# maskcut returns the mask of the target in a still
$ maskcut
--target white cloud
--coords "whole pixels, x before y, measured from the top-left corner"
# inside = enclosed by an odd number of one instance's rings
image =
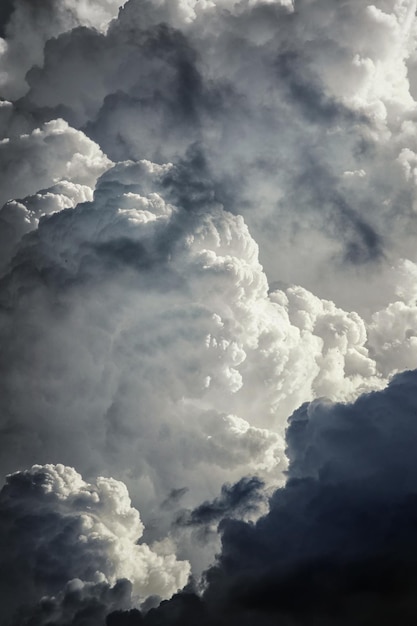
[[[94,2],[67,0],[53,3],[16,0],[0,46],[0,82],[5,100],[0,103],[0,207],[0,426],[3,442],[0,472],[15,472],[36,463],[73,465],[77,471],[48,466],[49,483],[39,482],[41,492],[50,483],[58,519],[77,491],[104,495],[100,474],[124,480],[146,524],[141,560],[158,567],[175,552],[171,540],[198,572],[213,555],[213,546],[200,548],[176,529],[164,543],[177,510],[215,499],[224,481],[237,483],[243,475],[258,473],[269,487],[284,482],[287,465],[284,436],[288,416],[306,401],[310,411],[328,411],[321,396],[345,403],[384,387],[395,373],[415,366],[417,354],[416,188],[417,178],[415,0],[381,0],[372,5],[356,0],[342,3],[320,0],[289,2],[210,0],[141,0]],[[44,589],[47,599],[36,606],[38,622],[77,623],[78,606],[96,605],[96,623],[104,620],[103,606],[128,607],[129,583],[118,596],[116,578],[126,576],[147,595],[154,583],[130,560],[130,525],[112,528],[122,494],[118,486],[110,508],[92,521],[77,509],[77,525],[87,524],[85,549],[93,547],[91,559],[80,553],[80,562],[96,563],[104,578],[98,580],[70,560],[58,586]],[[185,570],[174,561],[164,594],[169,596]],[[41,475],[36,469],[11,478],[15,488],[19,479]],[[311,439],[322,436],[311,427]],[[156,538],[158,547],[144,548]]]
[[[83,133],[72,128],[64,120],[53,120],[28,133],[7,137],[0,142],[1,187],[0,198],[0,230],[0,272],[4,272],[22,236],[36,228],[42,216],[68,208],[73,208],[76,204],[91,199],[97,178],[111,165],[111,161],[107,158],[96,144],[86,137]]]
[[[111,163],[96,144],[86,137],[83,133],[72,128],[63,120],[53,120],[27,134],[16,137],[3,139],[0,144],[0,155],[2,188],[0,198],[2,204],[10,200],[34,194],[40,190],[51,186],[63,180],[89,186],[93,188],[99,175],[109,167]]]
[[[153,594],[167,598],[186,584],[189,573],[189,563],[177,560],[174,554],[160,554],[145,543],[138,543],[144,528],[137,510],[132,508],[126,485],[111,478],[98,477],[93,483],[87,483],[73,468],[51,464],[43,466],[36,465],[29,469],[9,475],[0,495],[1,523],[2,607],[2,613],[8,615],[22,604],[34,604],[44,596],[60,593],[66,583],[76,578],[80,579],[79,588],[89,583],[115,585],[118,579],[126,578],[131,581],[133,602],[140,603]]]
[[[379,277],[400,255],[414,259],[414,231],[416,196],[412,155],[416,152],[415,105],[412,83],[415,0],[385,2],[372,6],[356,1],[343,4],[321,0],[299,3],[295,14],[291,6],[278,3],[248,3],[138,2],[130,0],[105,35],[87,31],[73,31],[49,43],[43,68],[29,74],[30,89],[24,101],[27,109],[34,112],[50,107],[76,127],[81,127],[116,161],[128,158],[178,162],[196,142],[201,148],[220,195],[231,201],[230,209],[243,215],[261,249],[261,259],[270,281],[301,285],[345,308],[362,308],[365,297],[379,307],[381,295]],[[356,289],[341,285],[346,279],[356,283]]]
[[[268,293],[268,283],[258,259],[258,248],[241,216],[232,215],[209,198],[186,208],[178,194],[192,199],[193,180],[177,180],[179,169],[171,165],[162,166],[146,162],[119,164],[104,174],[98,183],[94,201],[43,219],[37,230],[23,240],[10,273],[3,279],[2,293],[10,308],[2,317],[3,356],[7,369],[3,378],[3,425],[9,425],[2,468],[4,472],[38,461],[64,462],[76,466],[88,477],[107,470],[127,482],[138,505],[151,515],[172,489],[187,487],[186,501],[193,507],[204,497],[212,497],[225,480],[238,480],[242,472],[266,474],[275,481],[285,465],[283,437],[287,416],[303,402],[325,395],[335,400],[352,400],[363,392],[383,386],[391,370],[368,351],[366,323],[355,313],[347,312],[297,286]]]

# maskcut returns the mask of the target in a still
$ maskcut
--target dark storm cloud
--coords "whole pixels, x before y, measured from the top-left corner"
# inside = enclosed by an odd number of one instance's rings
[[[176,523],[180,525],[191,526],[200,526],[209,525],[228,517],[244,517],[249,513],[258,512],[260,504],[264,502],[265,498],[261,490],[265,487],[265,483],[256,477],[249,478],[245,477],[233,485],[227,484],[222,486],[220,495],[212,501],[206,501],[191,511],[184,511],[178,518]]]
[[[24,624],[29,626],[48,624],[98,624],[111,609],[130,607],[132,594],[143,601],[147,597],[156,595],[168,597],[187,582],[189,567],[186,562],[178,562],[173,555],[158,555],[140,540],[144,529],[138,511],[133,508],[125,485],[113,479],[99,477],[95,484],[86,483],[74,469],[60,465],[37,465],[28,470],[8,475],[6,484],[0,492],[0,596],[2,608],[2,624]]]
[[[4,38],[6,34],[7,25],[9,21],[10,17],[13,12],[14,8],[14,0],[4,0],[0,7],[0,37]]]
[[[416,409],[417,372],[412,371],[396,376],[386,390],[362,396],[354,404],[344,405],[317,401],[302,407],[290,418],[287,434],[289,464],[287,484],[272,496],[268,513],[254,524],[230,519],[225,518],[220,524],[222,547],[218,565],[207,572],[207,588],[203,595],[203,603],[194,600],[203,620],[210,624],[276,624],[303,625],[312,623],[346,625],[353,622],[364,626],[389,623],[393,620],[409,624],[415,619],[417,608],[414,597],[416,583],[417,483],[417,464],[414,445],[417,434]],[[179,594],[170,606],[169,602],[145,616],[145,623],[178,624],[192,622],[193,612],[188,597]],[[211,519],[212,507],[202,504],[200,517]]]
[[[98,626],[109,612],[108,626],[241,625],[324,626],[415,622],[416,502],[416,373],[402,373],[378,394],[393,374],[417,363],[416,255],[417,164],[415,15],[417,0],[382,0],[374,6],[361,1],[301,0],[293,3],[222,0],[130,0],[119,10],[119,0],[16,1],[3,3],[0,15],[0,92],[1,143],[0,414],[2,473],[12,472],[0,494],[0,587],[3,616],[28,626]],[[149,527],[146,536],[123,483],[99,475],[123,479]],[[196,583],[160,605],[187,582],[190,566]],[[367,300],[370,316],[354,313]],[[283,436],[289,414],[286,458]]]
[[[112,588],[107,583],[85,584],[78,580],[71,581],[57,597],[45,597],[36,606],[29,609],[22,609],[19,616],[12,626],[62,626],[103,626],[110,611],[113,613],[118,608],[122,616],[130,615],[120,610],[130,605],[132,588],[130,581],[124,579],[117,582]],[[126,617],[125,621],[129,623]]]
[[[271,511],[254,526],[226,520],[223,525],[223,547],[218,574],[220,584],[230,585],[231,602],[244,612],[254,610],[273,619],[290,614],[290,623],[302,624],[305,618],[343,624],[354,618],[360,624],[376,624],[383,615],[383,608],[399,610],[400,621],[410,611],[415,615],[416,607],[410,596],[416,581],[413,571],[416,561],[415,540],[417,513],[417,467],[414,450],[417,372],[408,372],[397,376],[386,390],[361,397],[353,405],[334,405],[318,402],[303,407],[290,418],[287,440],[289,460],[288,483],[271,498]]]

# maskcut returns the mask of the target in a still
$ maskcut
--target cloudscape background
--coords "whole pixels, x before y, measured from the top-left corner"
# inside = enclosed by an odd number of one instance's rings
[[[218,625],[301,626],[415,624],[417,615],[417,254],[417,0],[399,0],[147,0],[3,0],[0,9],[0,584],[1,626],[206,626]]]

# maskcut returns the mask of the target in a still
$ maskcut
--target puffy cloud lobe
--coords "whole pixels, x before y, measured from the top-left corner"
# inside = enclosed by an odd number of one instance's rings
[[[138,542],[143,533],[143,526],[137,510],[133,508],[125,485],[115,479],[99,477],[94,484],[86,483],[74,469],[60,465],[35,465],[31,469],[9,475],[0,495],[1,518],[2,605],[5,615],[24,604],[35,603],[43,596],[59,594],[64,597],[75,591],[83,599],[106,592],[110,598],[118,593],[105,590],[100,584],[114,585],[118,579],[126,578],[131,581],[133,601],[141,602],[152,594],[167,598],[186,584],[189,572],[188,562],[177,561],[174,554],[159,554],[146,544]],[[69,584],[65,591],[61,591],[69,580],[80,579]]]
[[[73,208],[80,203],[93,200],[93,190],[87,185],[82,185],[64,180],[49,188],[38,192],[19,201],[11,200],[4,205],[0,211],[0,239],[1,243],[0,262],[0,267],[3,271],[7,270],[9,264],[23,236],[27,233],[37,228],[40,218],[46,215],[69,208]]]
[[[391,272],[390,281],[393,282],[396,299],[384,309],[374,313],[368,328],[368,343],[370,351],[378,361],[380,371],[387,375],[391,375],[399,371],[414,368],[416,363],[417,297],[416,282],[417,274],[417,265],[409,260],[401,260]]]
[[[4,138],[0,144],[0,161],[2,165],[2,190],[0,201],[4,203],[10,200],[24,197],[33,194],[62,180],[90,186],[94,188],[97,178],[109,167],[111,163],[96,144],[90,140],[81,132],[69,127],[67,123],[62,120],[53,120],[27,134],[12,138]]]
[[[81,202],[92,199],[93,191],[98,177],[112,164],[99,148],[81,132],[70,127],[62,120],[53,120],[24,134],[17,133],[3,139],[0,143],[0,162],[2,166],[1,179],[0,208],[0,241],[1,245],[0,260],[0,272],[4,272],[20,241],[24,234],[36,229],[40,218],[44,215],[72,207]]]
[[[117,16],[118,9],[124,2],[117,0],[105,0],[101,2],[94,0],[87,3],[82,0],[60,0],[54,3],[47,0],[33,3],[28,0],[13,0],[5,3],[4,16],[0,15],[1,26],[0,53],[0,85],[3,95],[14,99],[24,94],[28,87],[25,78],[26,72],[34,65],[42,65],[44,46],[48,40],[81,25],[100,30],[105,31],[110,21]]]

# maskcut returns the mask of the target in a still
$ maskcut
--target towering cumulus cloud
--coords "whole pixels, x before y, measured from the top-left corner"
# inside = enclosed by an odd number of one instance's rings
[[[417,131],[416,0],[334,1],[324,0],[42,0],[6,0],[0,8],[0,506],[0,626],[110,626],[144,624],[375,624],[382,620],[415,622],[413,508],[417,488],[413,461],[415,373],[417,365]]]

